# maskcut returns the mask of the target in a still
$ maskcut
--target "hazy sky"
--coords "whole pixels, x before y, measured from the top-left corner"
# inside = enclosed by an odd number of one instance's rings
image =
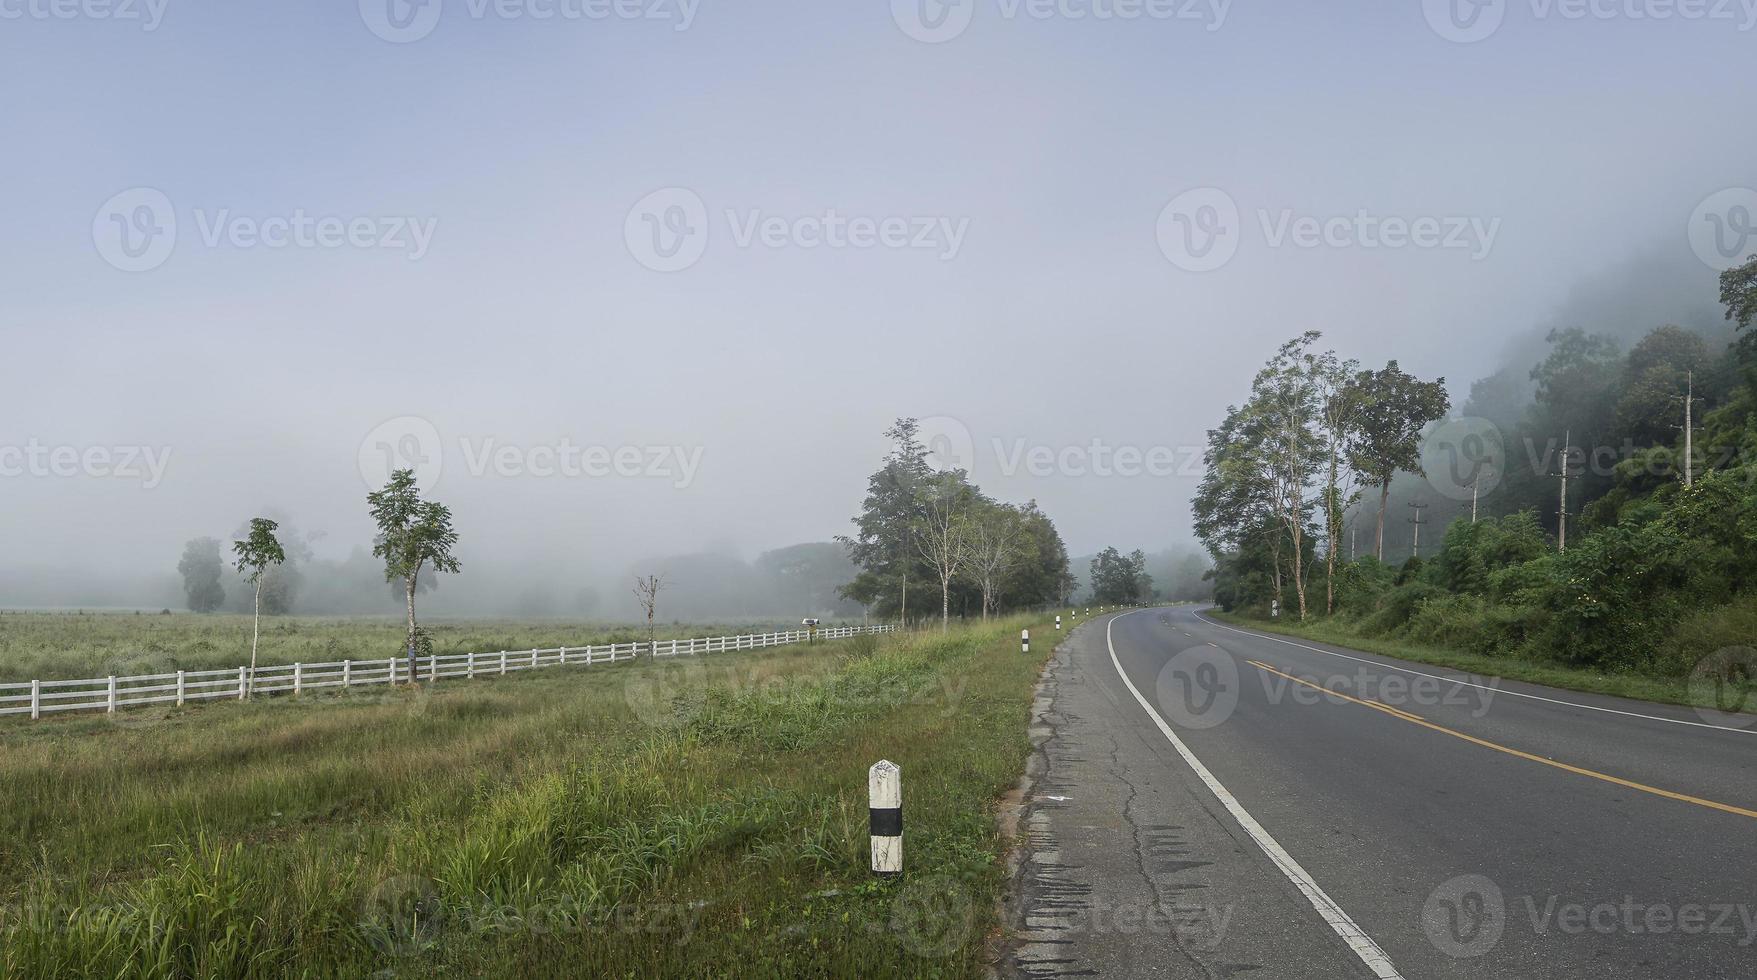
[[[639,556],[716,546],[745,553],[845,532],[894,415],[933,417],[954,446],[968,433],[975,480],[1005,499],[1038,498],[1076,551],[1156,546],[1187,536],[1192,452],[1277,342],[1315,327],[1344,353],[1466,383],[1493,368],[1509,337],[1546,317],[1576,281],[1648,247],[1688,251],[1710,194],[1757,185],[1755,1],[1516,1],[1448,12],[1438,0],[1345,4],[1123,0],[716,3],[711,0],[378,0],[260,3],[147,0],[0,0],[0,175],[8,218],[1,226],[0,562],[169,571],[188,536],[226,533],[266,505],[328,534],[319,552],[339,555],[371,535],[362,498],[388,444],[439,468],[432,491],[455,509],[466,564],[528,558],[618,568]],[[1133,448],[1167,475],[1092,475],[1092,443]],[[1438,232],[1438,243],[1364,247],[1388,218]],[[1302,248],[1301,221],[1350,218]],[[132,446],[160,455],[114,475]],[[1738,190],[1710,205],[1737,220]]]

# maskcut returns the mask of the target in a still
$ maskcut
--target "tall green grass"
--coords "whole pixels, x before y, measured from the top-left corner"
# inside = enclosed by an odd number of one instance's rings
[[[195,707],[127,728],[98,718],[0,726],[0,781],[9,791],[0,815],[0,975],[137,977],[402,976],[971,976],[979,972],[1004,877],[991,806],[1023,768],[1029,705],[1040,659],[1018,654],[1017,619],[980,628],[502,678],[457,687]],[[907,828],[904,879],[881,883],[867,874],[866,767],[883,757],[903,765]]]

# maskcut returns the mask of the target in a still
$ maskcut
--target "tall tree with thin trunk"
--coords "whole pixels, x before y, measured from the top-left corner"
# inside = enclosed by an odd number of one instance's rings
[[[1321,335],[1314,330],[1284,344],[1253,381],[1252,398],[1246,407],[1253,429],[1260,434],[1263,457],[1268,467],[1271,511],[1285,530],[1292,556],[1291,577],[1295,588],[1300,618],[1305,619],[1308,609],[1304,555],[1310,511],[1317,502],[1312,487],[1323,458],[1323,444],[1318,428],[1321,411],[1317,364],[1318,357],[1309,350]]]
[[[1034,543],[1019,509],[1010,505],[980,500],[970,523],[970,575],[981,591],[982,618],[986,623],[992,611],[998,611],[1001,585],[1008,573],[1034,556]]]
[[[412,469],[395,470],[385,488],[367,495],[370,511],[380,533],[372,554],[384,560],[387,581],[403,581],[407,608],[407,655],[410,684],[417,682],[418,630],[415,604],[418,576],[429,565],[434,572],[458,573],[461,563],[451,554],[459,536],[452,527],[450,510],[440,503],[422,500]]]
[[[284,550],[275,533],[279,525],[275,521],[264,518],[253,518],[245,539],[234,541],[233,550],[236,556],[236,568],[253,587],[255,594],[251,655],[246,696],[253,695],[258,656],[263,576],[270,567],[280,565],[286,558]]]
[[[942,592],[942,633],[949,629],[950,584],[963,570],[969,558],[971,537],[970,513],[975,501],[975,491],[966,481],[960,469],[932,475],[927,479],[920,497],[918,517],[915,522],[913,537],[919,554],[939,580]]]
[[[1379,371],[1360,371],[1355,378],[1359,408],[1349,462],[1380,490],[1380,504],[1375,535],[1375,556],[1384,561],[1384,525],[1392,479],[1400,470],[1425,475],[1420,463],[1420,436],[1427,424],[1445,417],[1450,405],[1443,378],[1426,383],[1402,371],[1394,359]]]
[[[1353,383],[1360,366],[1353,360],[1342,361],[1331,351],[1318,356],[1313,365],[1320,409],[1319,424],[1327,472],[1320,502],[1324,513],[1326,537],[1326,616],[1334,611],[1334,577],[1345,513],[1359,494],[1354,487],[1355,470],[1346,463],[1347,448],[1353,440],[1359,412],[1359,393]]]

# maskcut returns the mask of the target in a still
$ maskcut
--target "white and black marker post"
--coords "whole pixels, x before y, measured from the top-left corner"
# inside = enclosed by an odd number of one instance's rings
[[[1060,631],[1062,627],[1062,620],[1060,615],[1058,614],[1055,620],[1055,627],[1057,631]]]
[[[1026,654],[1030,652],[1029,646],[1030,640],[1028,629],[1021,629],[1021,638],[1022,652]]]
[[[869,819],[871,839],[871,865],[873,873],[887,877],[899,875],[902,869],[902,816],[899,766],[887,760],[882,760],[869,768]]]

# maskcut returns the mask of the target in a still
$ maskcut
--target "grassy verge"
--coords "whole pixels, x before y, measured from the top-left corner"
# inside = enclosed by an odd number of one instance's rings
[[[1676,705],[1717,708],[1711,695],[1693,691],[1685,679],[1609,673],[1523,659],[1492,657],[1409,642],[1405,640],[1364,637],[1337,622],[1319,621],[1301,625],[1285,621],[1272,621],[1211,609],[1204,613],[1221,621],[1248,628],[1304,638],[1371,653],[1460,670],[1476,674],[1540,684],[1563,689]]]
[[[1016,618],[985,627],[563,672],[542,672],[428,689],[267,701],[0,727],[0,975],[141,977],[368,976],[977,976],[1005,877],[992,807],[1024,766],[1030,699],[1043,655],[1019,655]],[[906,875],[881,883],[867,874],[866,768],[883,757],[904,768]]]

